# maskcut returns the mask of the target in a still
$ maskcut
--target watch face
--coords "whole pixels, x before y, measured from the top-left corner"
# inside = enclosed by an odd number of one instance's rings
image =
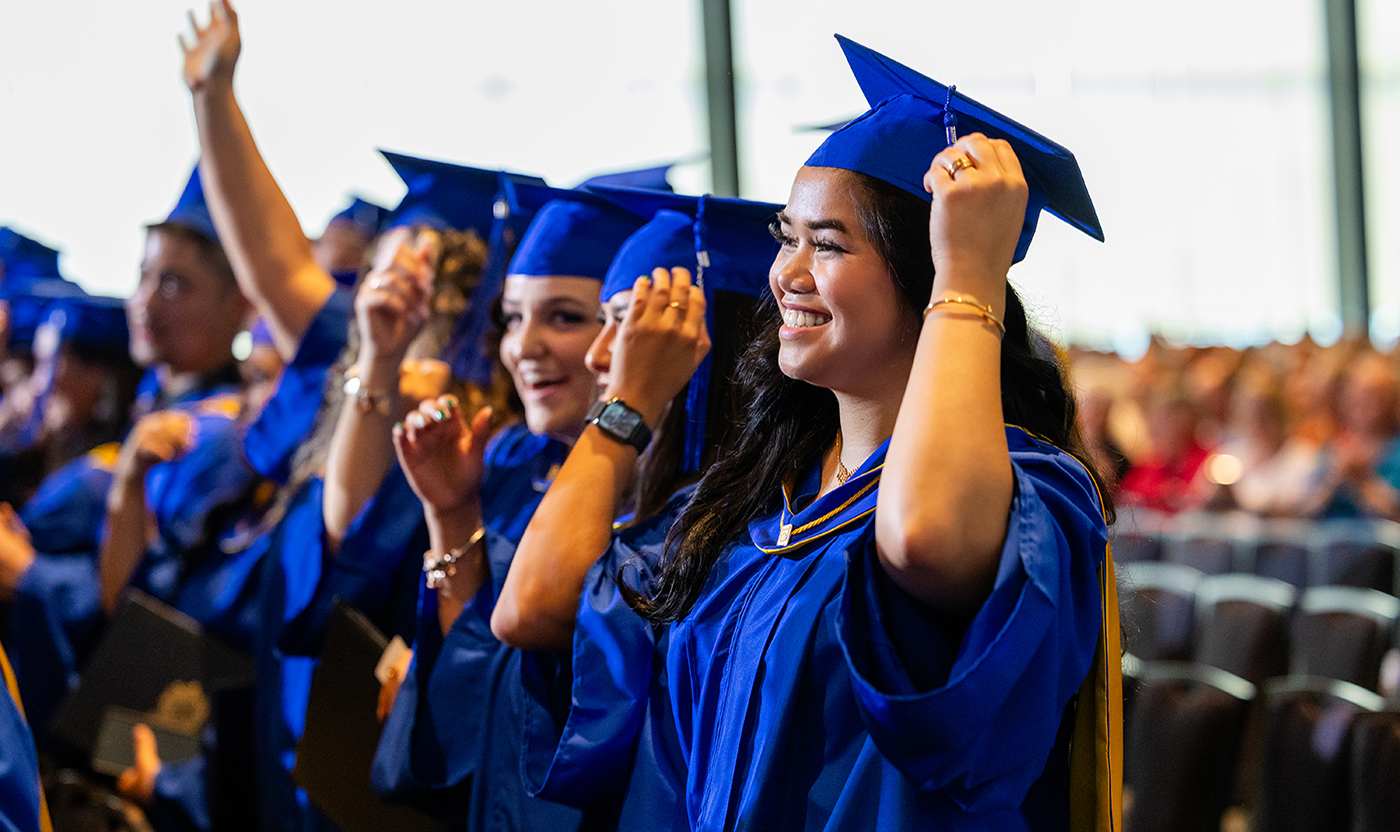
[[[619,403],[609,403],[598,417],[598,425],[605,430],[624,439],[630,436],[642,419],[640,414]]]

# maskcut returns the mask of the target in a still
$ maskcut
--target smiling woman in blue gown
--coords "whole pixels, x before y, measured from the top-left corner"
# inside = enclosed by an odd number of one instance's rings
[[[1093,475],[1073,454],[1079,447],[1072,402],[1053,354],[1030,328],[1006,272],[1025,252],[1043,206],[1098,237],[1096,220],[1069,152],[887,59],[844,41],[873,109],[830,137],[799,172],[774,232],[782,247],[772,267],[769,325],[740,364],[739,404],[747,415],[739,444],[706,474],[667,540],[667,556],[654,582],[621,587],[644,617],[671,625],[662,666],[610,627],[594,632],[581,606],[573,651],[609,668],[591,686],[576,660],[571,701],[555,715],[594,728],[565,736],[556,766],[581,749],[620,745],[616,760],[641,759],[648,738],[674,731],[681,751],[685,815],[694,829],[1044,829],[1106,827],[1115,818],[1111,708],[1116,620],[1102,598],[1112,579],[1106,552],[1105,509]],[[664,692],[670,709],[648,709],[641,728],[608,716],[637,709],[637,678]],[[560,766],[578,782],[588,783],[588,768]],[[1087,766],[1071,766],[1070,735]],[[947,139],[960,122],[970,135]]]

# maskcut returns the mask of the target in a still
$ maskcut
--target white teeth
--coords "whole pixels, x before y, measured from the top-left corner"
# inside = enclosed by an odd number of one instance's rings
[[[785,325],[796,328],[820,326],[830,322],[832,318],[828,316],[800,310],[786,309],[783,313],[783,321]]]
[[[528,371],[521,371],[521,378],[524,383],[531,385],[539,384],[547,379],[542,373],[536,371]]]

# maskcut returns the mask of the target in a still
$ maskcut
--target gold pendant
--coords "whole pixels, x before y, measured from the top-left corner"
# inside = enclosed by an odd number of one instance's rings
[[[777,544],[779,547],[783,547],[787,546],[790,540],[793,529],[791,524],[781,524],[780,529],[780,533],[777,540]]]

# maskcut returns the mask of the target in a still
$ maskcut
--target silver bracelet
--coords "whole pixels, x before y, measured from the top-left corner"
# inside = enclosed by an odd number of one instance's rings
[[[440,557],[429,550],[424,553],[423,570],[425,574],[427,588],[437,590],[446,586],[447,579],[456,576],[456,565],[464,555],[478,545],[484,537],[486,529],[483,525],[476,530],[464,545],[451,549]]]

